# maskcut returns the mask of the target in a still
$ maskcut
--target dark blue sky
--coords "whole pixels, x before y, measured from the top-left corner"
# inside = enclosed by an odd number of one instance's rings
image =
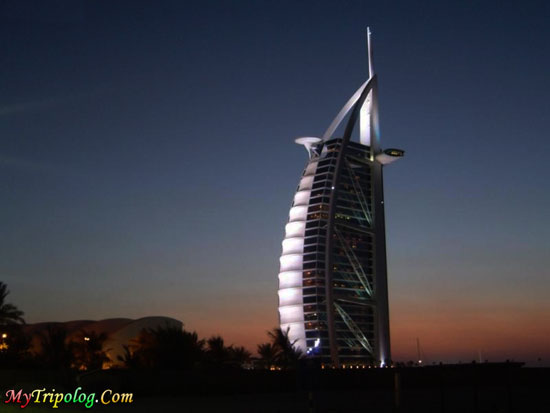
[[[307,155],[293,140],[297,136],[322,134],[347,98],[366,78],[365,27],[373,30],[375,68],[380,80],[380,120],[383,146],[405,148],[406,158],[385,170],[386,208],[392,326],[395,353],[404,358],[415,352],[417,336],[431,358],[470,359],[481,349],[497,358],[550,356],[549,191],[548,135],[550,83],[550,9],[546,2],[477,2],[161,1],[157,2],[67,1],[0,1],[0,278],[12,289],[11,299],[26,312],[28,322],[161,314],[176,317],[203,335],[222,333],[229,341],[253,347],[276,322],[278,255],[290,203]]]

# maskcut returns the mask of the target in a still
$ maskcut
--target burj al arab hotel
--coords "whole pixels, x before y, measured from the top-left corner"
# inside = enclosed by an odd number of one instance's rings
[[[381,149],[378,122],[377,77],[374,73],[370,31],[368,31],[368,78],[351,97],[339,112],[322,137],[299,137],[295,142],[304,146],[309,157],[295,193],[285,232],[280,260],[279,285],[279,315],[280,325],[296,348],[325,365],[334,367],[347,366],[387,365],[391,362],[390,343],[383,182],[383,167],[403,156],[402,149]]]

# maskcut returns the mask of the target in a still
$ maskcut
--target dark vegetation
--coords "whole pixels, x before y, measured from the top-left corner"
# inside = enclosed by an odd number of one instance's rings
[[[268,333],[269,342],[258,345],[258,357],[253,359],[251,353],[242,346],[227,345],[221,336],[213,336],[207,339],[200,339],[196,333],[171,326],[160,327],[142,330],[139,335],[124,346],[124,354],[116,360],[110,360],[107,354],[109,349],[104,346],[108,337],[104,334],[83,330],[76,336],[70,336],[62,325],[51,323],[38,336],[39,345],[35,346],[35,351],[31,352],[31,337],[27,336],[21,327],[24,323],[24,313],[14,305],[5,301],[9,293],[6,285],[0,281],[0,368],[22,368],[72,370],[84,372],[96,371],[114,361],[118,368],[152,370],[196,370],[256,368],[263,369],[295,369],[303,357],[302,353],[294,348],[286,332],[277,327]]]
[[[124,353],[118,359],[120,367],[106,370],[101,368],[107,361],[106,336],[92,331],[80,331],[78,335],[70,337],[65,329],[55,324],[49,325],[38,338],[40,352],[31,352],[31,339],[22,330],[24,312],[6,301],[9,292],[5,284],[0,283],[0,384],[3,389],[17,389],[54,388],[69,391],[81,386],[85,391],[100,393],[106,389],[134,394],[135,404],[120,406],[113,410],[143,411],[236,412],[260,411],[265,412],[417,412],[548,412],[550,404],[546,395],[550,382],[550,369],[535,369],[521,368],[521,363],[477,363],[451,366],[409,367],[399,363],[396,368],[351,369],[322,369],[293,348],[286,332],[276,328],[268,332],[268,342],[258,345],[256,359],[243,347],[226,344],[220,335],[201,340],[196,333],[168,326],[142,330],[139,335],[124,346]]]

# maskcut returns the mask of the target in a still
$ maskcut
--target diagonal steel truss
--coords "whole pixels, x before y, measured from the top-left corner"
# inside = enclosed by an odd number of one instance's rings
[[[350,178],[351,181],[358,200],[361,206],[364,215],[366,219],[370,226],[372,226],[372,215],[369,208],[367,200],[361,187],[356,181],[356,176],[350,163],[346,157],[345,159],[345,163],[347,167]]]
[[[347,258],[355,273],[368,295],[372,298],[374,295],[372,287],[355,253],[341,233],[336,225],[334,229],[339,240],[342,245]]]
[[[361,330],[353,320],[337,302],[334,302],[334,306],[337,312],[343,320],[346,325],[355,337],[355,338],[361,345],[365,349],[370,353],[373,354],[373,349],[370,343],[366,337]]]

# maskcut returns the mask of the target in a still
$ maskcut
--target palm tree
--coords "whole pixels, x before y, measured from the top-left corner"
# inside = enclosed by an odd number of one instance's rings
[[[86,331],[82,330],[79,335],[78,340],[75,344],[75,355],[77,368],[80,370],[98,370],[102,368],[104,363],[110,361],[110,360],[106,353],[110,349],[103,349],[104,345],[108,337],[105,333],[98,334],[93,331]]]
[[[117,358],[122,363],[125,368],[131,369],[136,368],[140,366],[139,362],[139,358],[137,352],[129,345],[123,345],[123,355],[118,355]]]
[[[282,368],[295,368],[300,360],[305,356],[302,351],[294,346],[297,341],[290,342],[288,335],[289,331],[289,327],[285,332],[279,327],[272,329],[268,334],[272,341],[272,345],[277,352],[277,358],[276,356],[277,365]]]
[[[157,343],[151,329],[143,329],[137,337],[131,340],[128,349],[129,352],[134,359],[135,366],[150,368],[155,367],[156,363]]]
[[[204,349],[204,340],[199,340],[196,332],[189,332],[177,327],[168,326],[162,327],[158,327],[154,329],[144,329],[136,339],[132,341],[130,347],[133,352],[133,356],[137,357],[140,365],[144,367],[168,369],[180,368],[181,369],[190,369],[199,364],[203,357]]]
[[[270,343],[265,343],[257,345],[257,351],[260,358],[259,362],[261,368],[268,369],[276,365],[277,361],[278,352],[276,348]]]
[[[41,351],[38,356],[45,365],[49,367],[64,369],[68,369],[72,367],[74,363],[74,342],[68,340],[68,331],[62,326],[52,324],[47,326],[45,330],[40,334],[41,342]]]
[[[220,367],[219,366],[229,363],[230,349],[224,345],[224,340],[220,335],[211,337],[207,340],[206,359],[207,363]]]
[[[205,354],[205,361],[207,365],[218,367],[227,367],[240,368],[251,359],[251,353],[242,346],[226,346],[222,337],[218,335],[209,338],[206,343],[207,347]]]
[[[29,351],[31,339],[22,329],[21,325],[17,324],[2,326],[2,334],[0,337],[0,369],[5,368],[20,368],[24,365],[32,365],[33,360]]]
[[[20,310],[14,305],[10,303],[5,303],[6,297],[10,294],[6,284],[0,281],[0,325],[24,324],[25,322],[23,318],[24,312]]]
[[[242,368],[243,366],[251,360],[251,353],[242,346],[229,346],[229,355],[230,363],[236,367]]]

